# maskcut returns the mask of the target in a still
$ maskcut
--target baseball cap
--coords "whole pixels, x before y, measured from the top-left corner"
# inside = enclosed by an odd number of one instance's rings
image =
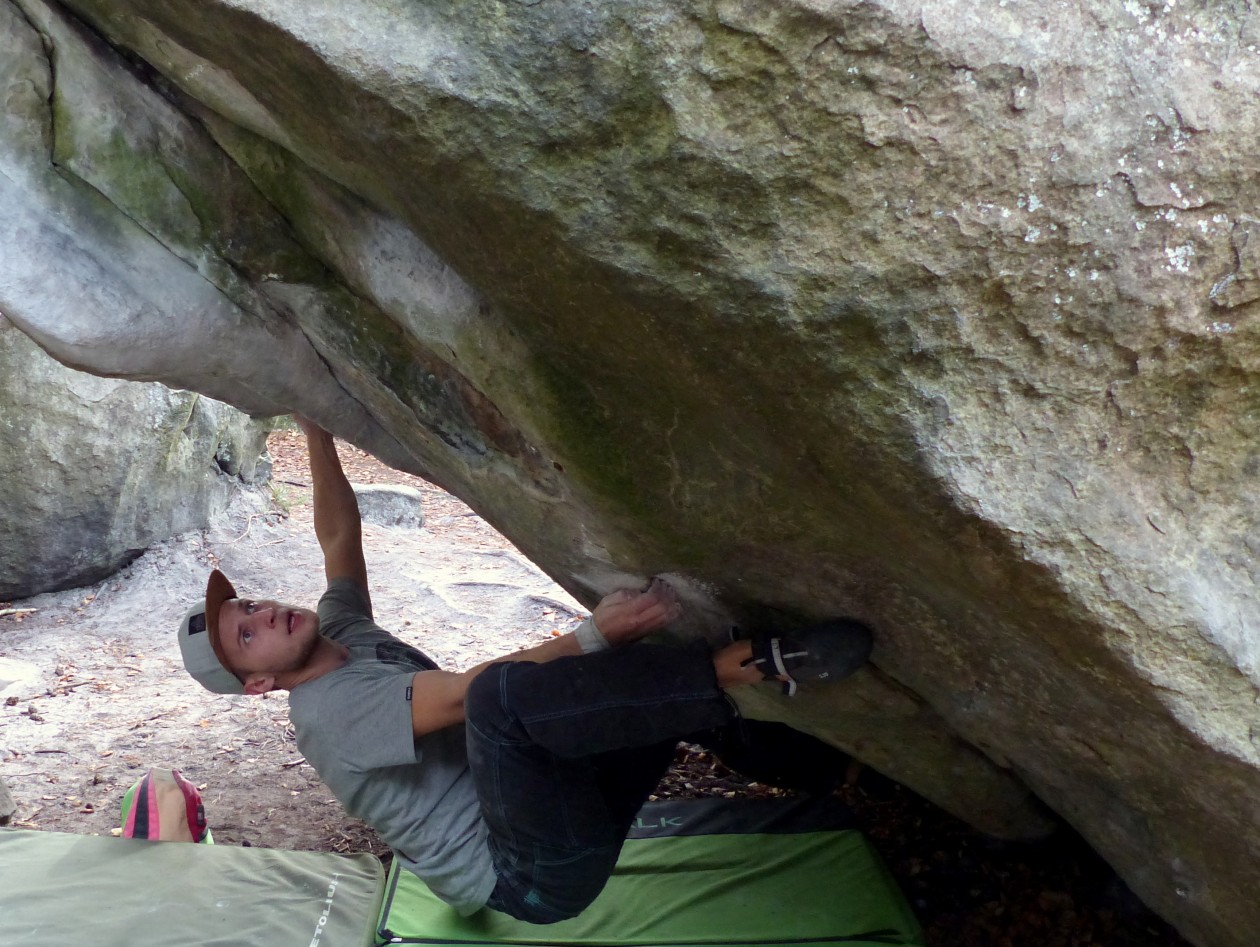
[[[209,691],[222,694],[245,694],[243,682],[228,668],[219,639],[218,617],[221,606],[225,601],[238,597],[235,589],[223,573],[216,569],[210,573],[204,601],[193,606],[186,614],[179,628],[179,643],[184,664],[190,675]]]

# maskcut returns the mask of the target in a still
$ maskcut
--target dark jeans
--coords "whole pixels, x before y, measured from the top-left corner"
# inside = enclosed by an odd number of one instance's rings
[[[633,818],[670,763],[677,740],[694,732],[720,726],[735,716],[731,704],[717,685],[710,655],[704,650],[685,650],[638,644],[626,648],[544,663],[512,662],[493,665],[473,680],[466,698],[468,756],[485,822],[498,882],[487,905],[525,921],[549,923],[576,916],[599,895],[612,871]]]

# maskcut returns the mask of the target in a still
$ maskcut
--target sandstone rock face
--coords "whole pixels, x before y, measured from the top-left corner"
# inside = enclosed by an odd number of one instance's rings
[[[420,491],[408,486],[383,484],[352,484],[362,521],[384,526],[411,529],[419,529],[424,525],[423,496]]]
[[[158,540],[204,525],[223,510],[235,488],[269,477],[269,464],[259,464],[267,428],[227,406],[189,391],[175,391],[156,383],[145,384],[102,378],[69,369],[42,352],[30,339],[0,316],[0,539],[0,599],[10,599],[92,583],[117,570]]]
[[[818,0],[639,0],[635,3],[349,0],[67,0],[0,3],[0,307],[61,360],[100,374],[165,380],[264,414],[296,407],[396,466],[425,475],[460,495],[581,599],[654,572],[676,574],[693,602],[691,633],[717,633],[723,625],[854,613],[879,631],[874,669],[791,705],[766,692],[745,697],[746,709],[815,731],[985,828],[1018,836],[1044,827],[1026,789],[1080,829],[1146,899],[1199,944],[1252,946],[1260,937],[1260,651],[1256,602],[1260,254],[1257,14],[1246,3]]]

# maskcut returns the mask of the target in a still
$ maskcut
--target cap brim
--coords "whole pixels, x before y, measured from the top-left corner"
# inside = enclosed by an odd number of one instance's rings
[[[206,589],[205,606],[206,630],[215,655],[225,669],[231,670],[231,665],[227,659],[220,642],[219,629],[219,615],[221,606],[224,602],[238,597],[235,589],[223,573],[215,568],[210,574]]]

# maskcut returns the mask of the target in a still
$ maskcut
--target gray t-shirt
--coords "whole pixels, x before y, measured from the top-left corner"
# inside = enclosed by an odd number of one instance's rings
[[[348,812],[372,825],[405,867],[421,877],[437,895],[465,915],[484,906],[496,882],[484,824],[468,767],[463,724],[448,727],[416,739],[412,733],[411,694],[415,672],[437,668],[426,656],[374,624],[369,607],[351,580],[332,582],[317,606],[321,633],[350,649],[350,659],[341,668],[293,688],[290,694],[290,713],[299,749]]]

